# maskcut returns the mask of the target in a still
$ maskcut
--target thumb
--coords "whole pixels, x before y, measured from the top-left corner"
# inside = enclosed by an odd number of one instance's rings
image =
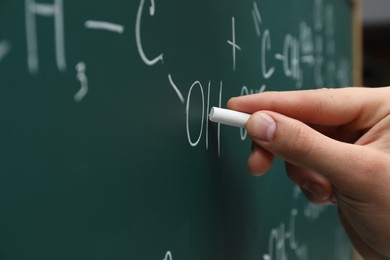
[[[368,176],[367,172],[373,172],[381,170],[371,168],[383,166],[383,157],[374,150],[367,151],[368,148],[362,146],[341,142],[328,137],[299,121],[277,113],[269,111],[261,111],[252,115],[247,124],[247,130],[254,142],[271,153],[294,165],[313,170],[319,173],[329,180],[335,186],[341,188],[354,188],[359,189],[360,185],[367,185],[367,179],[373,176]],[[364,175],[358,174],[364,172]]]

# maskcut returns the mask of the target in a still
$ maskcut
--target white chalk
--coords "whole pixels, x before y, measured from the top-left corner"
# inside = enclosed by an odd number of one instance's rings
[[[236,127],[245,128],[248,120],[251,115],[245,113],[232,110],[215,107],[213,107],[210,112],[209,116],[209,120],[213,122],[225,124],[227,125]]]

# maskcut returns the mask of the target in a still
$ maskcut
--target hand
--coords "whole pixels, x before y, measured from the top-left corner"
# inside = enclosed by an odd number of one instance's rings
[[[386,259],[390,257],[390,87],[373,89],[363,88],[329,89],[282,92],[269,92],[233,98],[228,103],[228,108],[252,114],[247,124],[247,130],[253,141],[253,149],[248,161],[248,169],[255,175],[262,175],[269,169],[275,156],[279,156],[286,162],[288,175],[291,180],[300,186],[309,200],[318,204],[337,202],[340,218],[353,244],[365,259]]]

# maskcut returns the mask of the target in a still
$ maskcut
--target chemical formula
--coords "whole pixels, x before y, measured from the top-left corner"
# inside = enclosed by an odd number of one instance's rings
[[[313,79],[315,88],[339,86],[346,86],[350,84],[352,64],[348,59],[336,55],[336,40],[335,7],[324,0],[313,0],[312,18],[314,22],[302,20],[296,25],[297,33],[287,33],[281,37],[274,37],[278,33],[273,31],[263,16],[261,1],[253,1],[246,12],[250,22],[242,26],[243,21],[236,16],[229,16],[224,23],[230,34],[217,44],[228,46],[229,70],[235,74],[239,68],[238,61],[247,47],[242,43],[238,29],[243,27],[252,32],[256,40],[259,55],[255,58],[260,62],[258,86],[251,87],[244,80],[238,88],[237,95],[247,95],[267,91],[270,80],[279,75],[292,81],[295,89],[302,89],[308,78]],[[172,53],[162,53],[156,45],[153,54],[147,52],[143,22],[146,18],[153,19],[164,4],[162,0],[138,0],[136,15],[129,20],[129,24],[120,24],[109,21],[85,18],[81,26],[83,30],[94,31],[104,31],[116,36],[119,42],[127,31],[134,31],[133,40],[137,50],[137,56],[145,68],[162,67],[169,71],[161,81],[165,82],[174,97],[185,114],[185,121],[181,123],[185,126],[186,145],[208,150],[210,145],[210,139],[208,114],[212,106],[223,107],[224,89],[227,83],[222,80],[191,80],[192,84],[184,86],[176,80],[180,72],[173,71],[166,65]],[[26,58],[25,62],[27,71],[32,77],[43,73],[40,58],[44,55],[49,55],[55,62],[58,73],[72,73],[77,84],[72,103],[76,105],[87,101],[89,94],[95,90],[88,73],[88,61],[79,59],[74,65],[66,57],[73,50],[67,49],[64,16],[65,0],[54,0],[42,2],[38,0],[24,0],[25,34]],[[268,251],[259,253],[258,259],[269,260],[287,260],[287,252],[291,252],[300,260],[310,259],[310,249],[305,241],[300,241],[296,234],[296,219],[316,220],[326,209],[309,204],[304,209],[292,208],[287,223],[282,223],[268,231]],[[53,32],[54,53],[48,53],[39,44],[40,33],[37,18],[46,17],[45,22],[52,24]],[[13,53],[13,39],[3,39],[0,32],[0,63]],[[217,124],[216,131],[218,157],[221,156],[221,125]],[[174,260],[174,250],[167,250],[161,259],[166,260]],[[246,130],[242,128],[236,137],[243,141],[248,138]],[[201,107],[200,111],[190,110],[194,102]],[[198,121],[191,120],[193,113],[201,113]],[[301,195],[298,190],[292,196],[296,202]],[[341,255],[346,254],[345,250],[339,249]],[[217,101],[210,98],[217,95]],[[275,39],[283,39],[281,43]]]

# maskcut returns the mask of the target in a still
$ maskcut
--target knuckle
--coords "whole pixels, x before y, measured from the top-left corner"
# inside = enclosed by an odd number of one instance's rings
[[[307,128],[302,126],[301,124],[297,124],[292,127],[291,135],[289,136],[290,142],[289,141],[290,147],[287,148],[291,151],[292,151],[293,155],[297,157],[301,160],[305,160],[312,155],[313,152],[315,148],[313,143],[310,137],[310,134]]]

